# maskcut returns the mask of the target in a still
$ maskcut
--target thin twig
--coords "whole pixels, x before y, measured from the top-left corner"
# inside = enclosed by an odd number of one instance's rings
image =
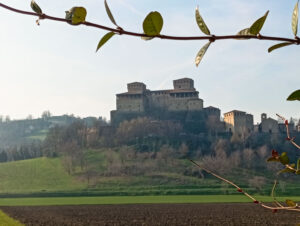
[[[255,39],[260,40],[281,41],[288,42],[299,45],[300,43],[300,39],[295,38],[295,39],[281,37],[265,36],[258,34],[257,36],[253,35],[233,35],[217,36],[213,35],[207,36],[179,36],[159,35],[154,36],[152,37],[157,38],[171,40],[208,40],[213,41],[217,40],[236,39],[234,40],[243,39]],[[125,35],[141,37],[150,37],[145,34],[127,31],[119,28],[113,28],[89,22],[86,21],[80,24],[100,29],[109,31],[114,32],[121,35]],[[39,19],[47,19],[62,22],[70,23],[70,20],[62,18],[50,16],[46,14],[39,14],[32,12],[20,10],[9,6],[2,3],[0,3],[0,7],[4,8],[11,11],[22,14],[39,17]]]
[[[277,180],[275,180],[274,183],[272,190],[271,195],[273,199],[275,204],[276,204],[280,207],[285,207],[281,205],[277,200],[274,195],[276,186],[277,184]]]
[[[296,211],[300,212],[300,210],[298,207],[298,206],[293,207],[287,206],[289,207],[282,206],[278,207],[274,207],[267,205],[262,202],[257,200],[249,194],[241,189],[241,188],[232,182],[220,176],[205,168],[201,166],[197,163],[194,161],[190,159],[191,162],[198,167],[206,172],[223,181],[237,188],[237,191],[243,194],[249,198],[255,203],[258,204],[263,207],[267,209],[274,210],[272,211],[283,210]]]
[[[293,140],[295,139],[290,137],[290,133],[288,125],[288,121],[282,116],[278,114],[276,114],[279,118],[283,120],[286,128],[287,140],[291,142],[289,143],[292,143],[296,148],[300,150],[300,145],[299,145]]]

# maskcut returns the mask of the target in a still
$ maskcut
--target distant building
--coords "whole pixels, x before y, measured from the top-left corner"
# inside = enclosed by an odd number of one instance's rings
[[[218,108],[211,106],[204,108],[204,110],[210,118],[214,118],[218,120],[219,122],[220,120],[221,114],[221,110]]]
[[[144,112],[149,109],[156,108],[160,108],[164,109],[168,111],[186,111],[203,110],[203,100],[199,98],[199,92],[195,90],[193,80],[188,78],[184,78],[182,79],[174,80],[173,83],[174,89],[168,90],[159,90],[151,91],[147,89],[145,84],[140,82],[136,82],[127,84],[127,92],[123,93],[117,94],[117,112]]]
[[[220,118],[221,110],[212,106],[205,108],[203,106],[203,100],[199,96],[199,92],[195,89],[193,80],[189,78],[183,78],[173,81],[173,89],[161,90],[149,90],[143,82],[135,82],[127,84],[127,92],[116,94],[116,110],[111,111],[111,120],[113,124],[117,123],[125,119],[129,120],[135,117],[142,116],[165,115],[174,116],[178,121],[178,119],[191,122],[197,118],[198,121],[208,119],[215,122],[220,122]]]
[[[300,132],[300,120],[299,118],[298,124],[296,126],[296,131],[299,132]]]
[[[253,115],[249,114],[246,113],[246,112],[235,110],[234,110],[224,114],[224,120],[226,128],[226,131],[242,134],[241,133],[249,132],[247,133],[253,132],[254,128],[253,119]]]
[[[265,133],[278,133],[279,131],[278,121],[272,118],[267,118],[267,114],[266,113],[262,113],[261,116],[261,122],[259,126],[259,131]]]

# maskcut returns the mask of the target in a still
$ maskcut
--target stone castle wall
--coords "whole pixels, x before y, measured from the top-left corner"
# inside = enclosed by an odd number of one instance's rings
[[[245,112],[235,110],[224,114],[224,121],[226,124],[226,130],[232,132],[241,134],[247,132],[252,132],[254,128],[253,123],[253,115],[249,114],[245,114],[247,113]]]
[[[128,92],[119,94],[117,94],[117,112],[144,112],[150,110],[154,108],[158,108],[163,109],[167,111],[188,111],[203,110],[203,100],[198,97],[198,91],[195,90],[193,81],[192,79],[184,78],[185,79],[174,80],[174,90],[163,90],[153,91],[147,90],[145,84],[136,82],[127,84]]]

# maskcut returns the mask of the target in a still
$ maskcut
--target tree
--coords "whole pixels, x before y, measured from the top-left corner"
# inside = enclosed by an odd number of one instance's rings
[[[51,114],[49,110],[47,110],[43,112],[41,116],[42,118],[42,119],[46,120],[51,117]]]
[[[8,114],[5,118],[5,122],[7,122],[7,123],[11,121],[10,116]]]

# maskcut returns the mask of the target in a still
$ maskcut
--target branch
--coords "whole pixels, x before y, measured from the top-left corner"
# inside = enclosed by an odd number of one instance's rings
[[[140,37],[151,37],[170,40],[208,40],[212,42],[217,40],[236,39],[255,39],[260,40],[281,41],[288,42],[299,45],[300,43],[300,39],[296,37],[294,39],[281,37],[265,36],[259,34],[255,36],[256,35],[233,35],[217,36],[213,35],[205,36],[175,36],[163,35],[149,36],[143,33],[138,33],[124,30],[119,27],[117,29],[89,22],[84,22],[79,24],[87,26],[109,31],[122,35],[126,35]],[[22,14],[39,17],[37,18],[42,19],[47,19],[55,21],[64,22],[68,23],[71,21],[66,19],[57,17],[50,16],[46,14],[39,14],[32,12],[20,10],[6,5],[0,2],[0,7],[4,8],[11,11]]]
[[[272,199],[273,198],[275,205],[278,205],[279,207],[283,207],[277,200],[274,195],[276,186],[277,184],[277,180],[275,180],[274,183],[271,194]]]
[[[258,204],[264,208],[269,209],[275,212],[278,210],[285,210],[296,211],[300,212],[300,209],[297,207],[299,206],[291,207],[290,206],[286,207],[281,205],[277,207],[273,207],[265,204],[264,203],[257,200],[249,194],[241,189],[241,188],[232,182],[220,176],[205,168],[199,165],[199,164],[192,160],[190,160],[191,162],[199,168],[210,174],[219,179],[237,188],[237,191],[244,194],[244,195],[249,198],[254,202],[252,203]],[[273,188],[274,190],[274,187]]]
[[[290,138],[292,137],[290,137],[290,133],[288,125],[289,125],[287,120],[282,116],[278,114],[276,114],[278,117],[284,121],[286,129],[287,137],[286,139],[292,143],[296,148],[300,150],[300,145],[299,145],[294,141],[295,137]]]

